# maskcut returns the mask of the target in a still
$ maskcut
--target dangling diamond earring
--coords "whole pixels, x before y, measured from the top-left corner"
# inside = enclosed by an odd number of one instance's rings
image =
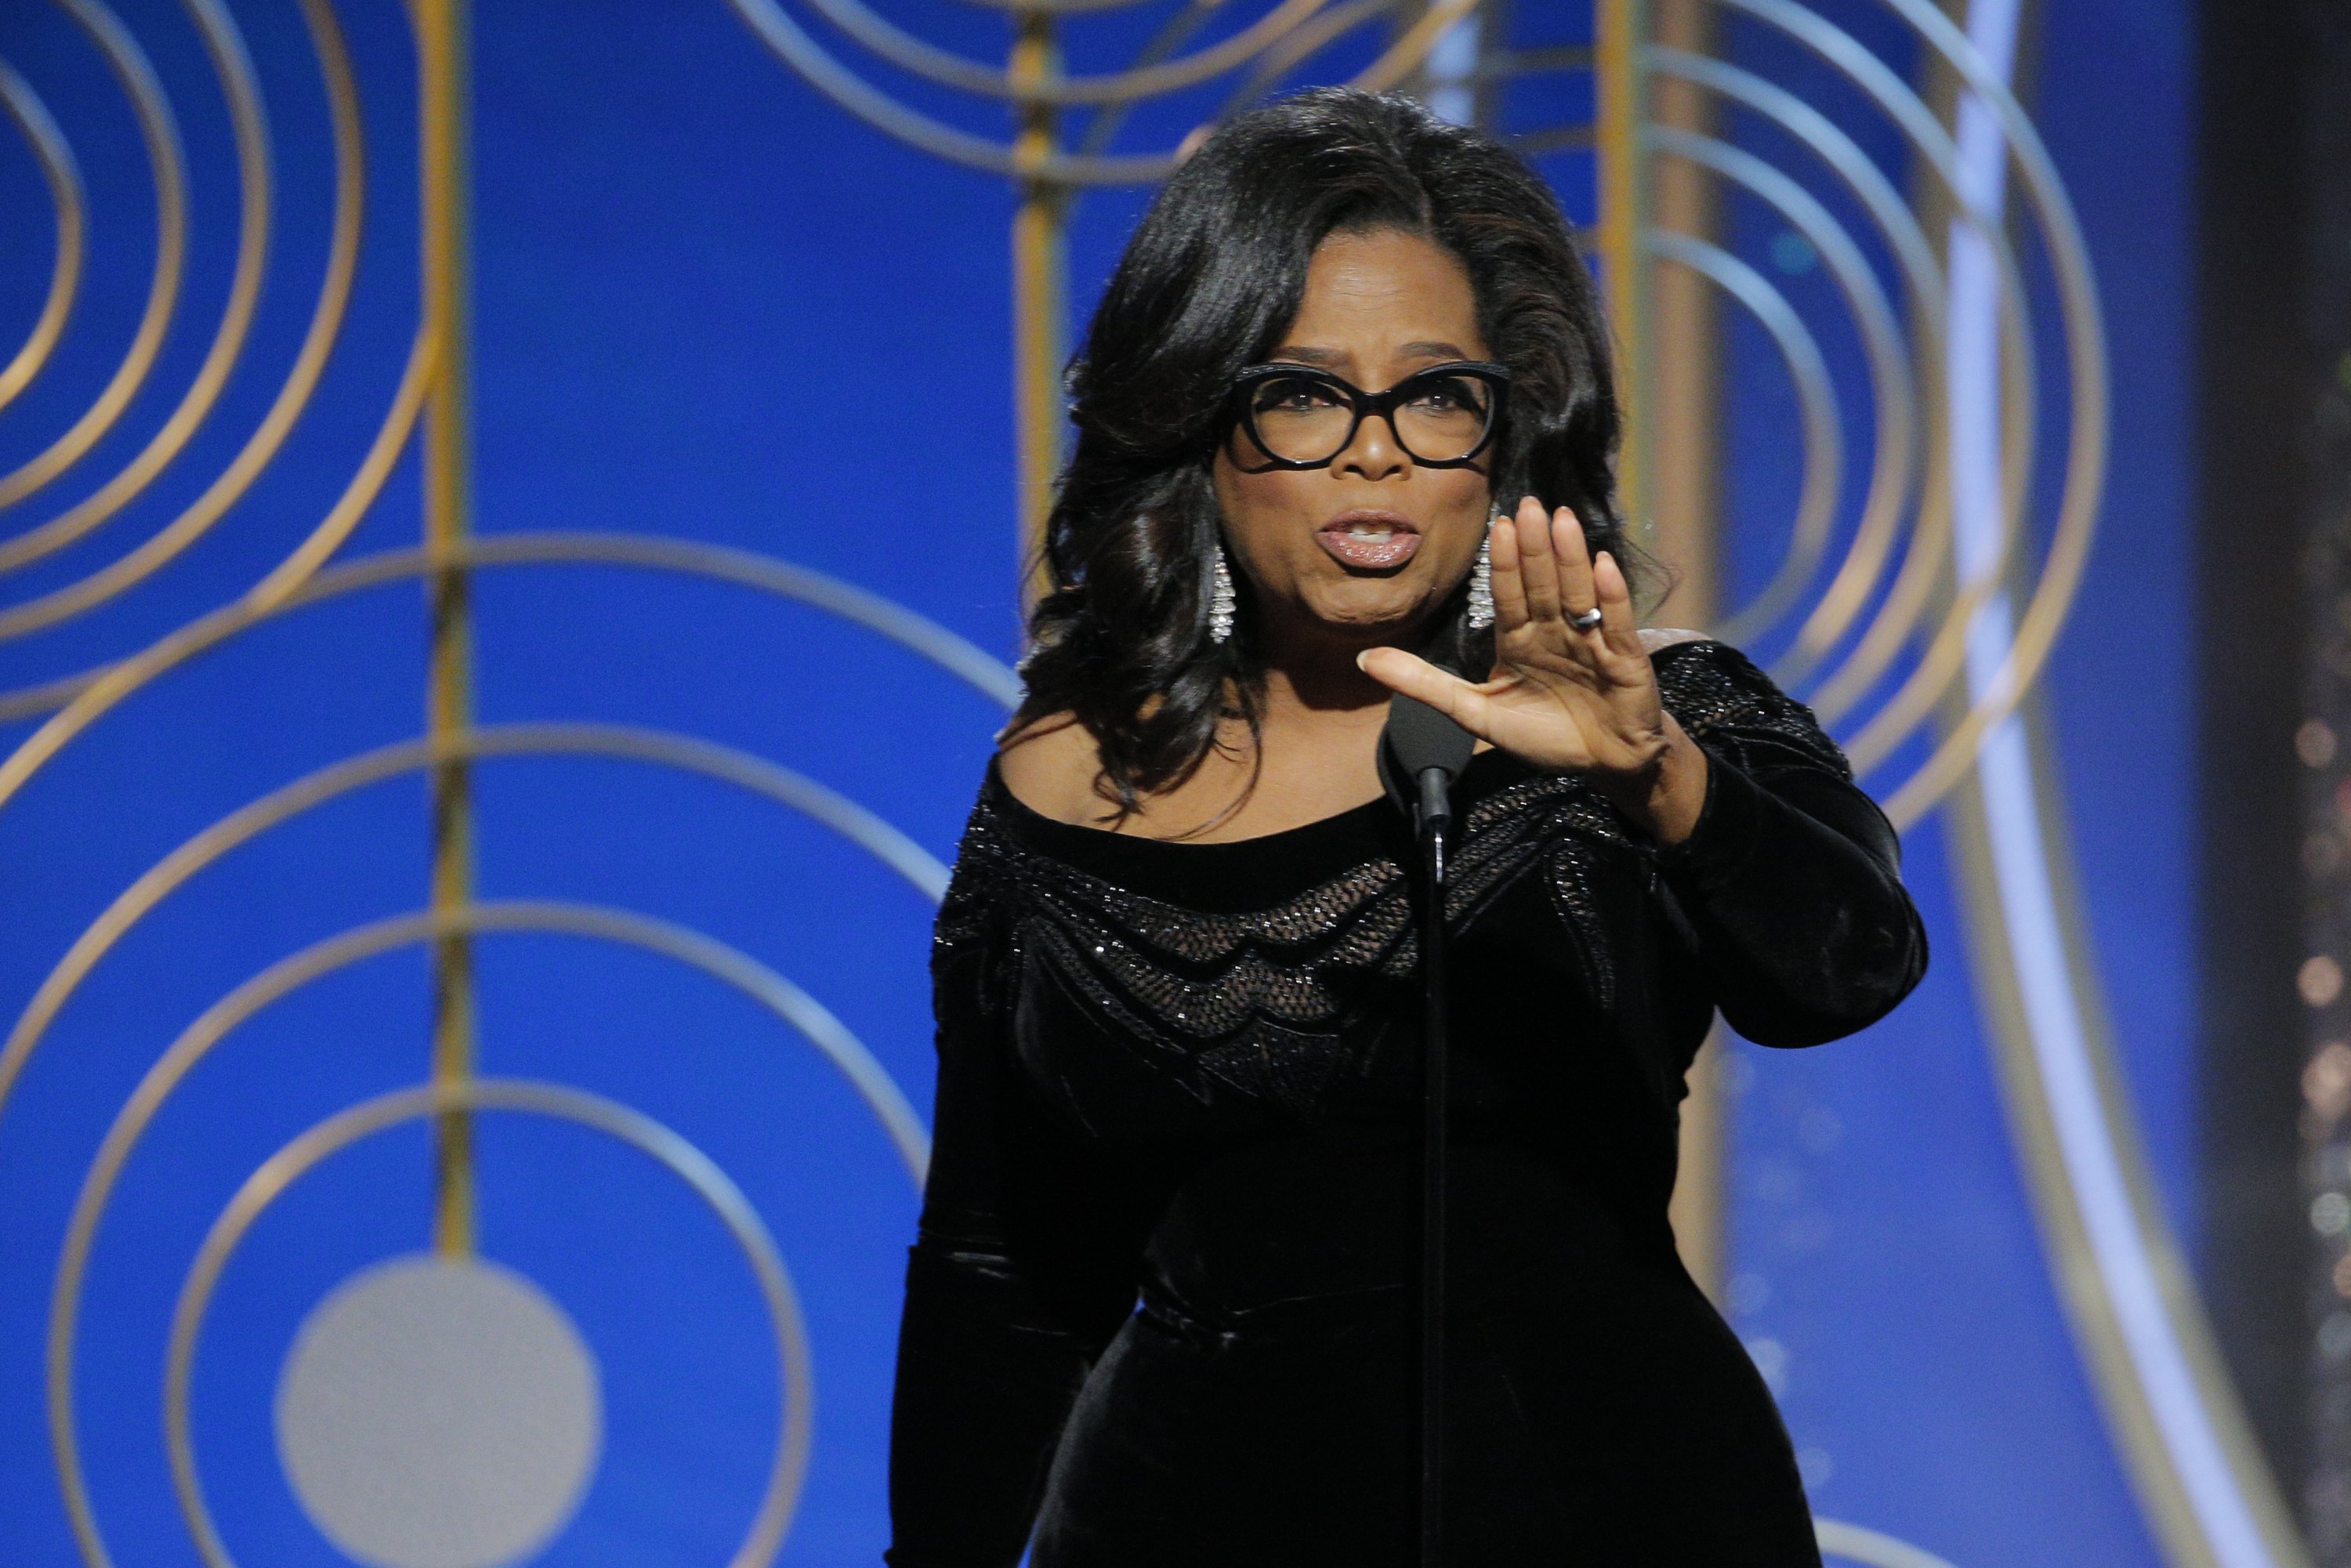
[[[1224,549],[1220,541],[1215,547],[1208,614],[1208,634],[1212,643],[1222,643],[1228,641],[1232,632],[1236,604],[1234,585]]]
[[[1481,630],[1491,626],[1495,621],[1495,606],[1492,593],[1490,553],[1490,530],[1493,519],[1489,517],[1488,536],[1481,543],[1469,581],[1466,619],[1469,629]]]

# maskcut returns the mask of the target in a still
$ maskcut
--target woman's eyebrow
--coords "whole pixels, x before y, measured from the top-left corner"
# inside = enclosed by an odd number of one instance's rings
[[[1344,350],[1306,346],[1285,345],[1273,351],[1272,360],[1281,362],[1292,362],[1325,367],[1343,365],[1352,360],[1352,354]],[[1395,351],[1399,359],[1461,360],[1469,357],[1456,344],[1446,341],[1416,341],[1403,344]]]

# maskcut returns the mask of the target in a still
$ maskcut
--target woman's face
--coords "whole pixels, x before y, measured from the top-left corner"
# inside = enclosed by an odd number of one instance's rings
[[[1338,634],[1351,645],[1405,640],[1469,572],[1491,506],[1483,457],[1475,467],[1428,467],[1414,463],[1384,418],[1365,417],[1350,443],[1326,468],[1261,470],[1262,458],[1238,425],[1215,459],[1214,482],[1231,548],[1255,590],[1263,632],[1275,649],[1299,634]],[[1384,391],[1416,371],[1444,361],[1492,358],[1479,331],[1475,298],[1467,270],[1451,253],[1420,235],[1384,229],[1332,235],[1313,253],[1301,309],[1270,360],[1324,368],[1365,392]]]

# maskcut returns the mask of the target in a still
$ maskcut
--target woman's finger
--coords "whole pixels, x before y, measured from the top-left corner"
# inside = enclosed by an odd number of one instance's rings
[[[1558,569],[1547,520],[1540,502],[1531,496],[1522,500],[1515,517],[1520,569],[1530,619],[1538,623],[1556,621],[1562,613]]]
[[[1571,619],[1585,615],[1597,605],[1591,560],[1580,520],[1571,509],[1562,507],[1550,518],[1550,533],[1558,567],[1562,614]]]
[[[1646,659],[1642,647],[1629,584],[1613,553],[1603,551],[1594,556],[1591,572],[1598,607],[1602,612],[1601,632],[1609,651],[1621,657]]]
[[[1495,737],[1488,732],[1492,706],[1488,697],[1470,684],[1401,649],[1384,646],[1368,649],[1358,655],[1359,667],[1392,690],[1417,699],[1443,713],[1475,736],[1492,743]]]
[[[1519,539],[1520,532],[1510,514],[1496,517],[1489,528],[1489,542],[1491,589],[1496,619],[1494,631],[1498,639],[1523,626],[1529,618]]]

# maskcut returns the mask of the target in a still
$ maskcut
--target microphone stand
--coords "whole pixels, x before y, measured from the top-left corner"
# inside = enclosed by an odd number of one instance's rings
[[[1446,1329],[1448,1132],[1445,899],[1447,839],[1452,819],[1447,773],[1433,765],[1419,771],[1416,821],[1424,894],[1420,933],[1425,991],[1423,1112],[1420,1438],[1420,1562],[1423,1568],[1442,1568],[1442,1475],[1445,1443]]]
[[[1422,1120],[1419,1441],[1419,1562],[1422,1568],[1441,1568],[1443,1531],[1442,1490],[1445,1426],[1448,1132],[1445,894],[1448,837],[1454,821],[1449,789],[1474,751],[1474,737],[1436,709],[1400,694],[1393,697],[1378,755],[1380,773],[1392,799],[1409,813],[1416,831],[1421,898],[1419,937],[1425,991]]]

